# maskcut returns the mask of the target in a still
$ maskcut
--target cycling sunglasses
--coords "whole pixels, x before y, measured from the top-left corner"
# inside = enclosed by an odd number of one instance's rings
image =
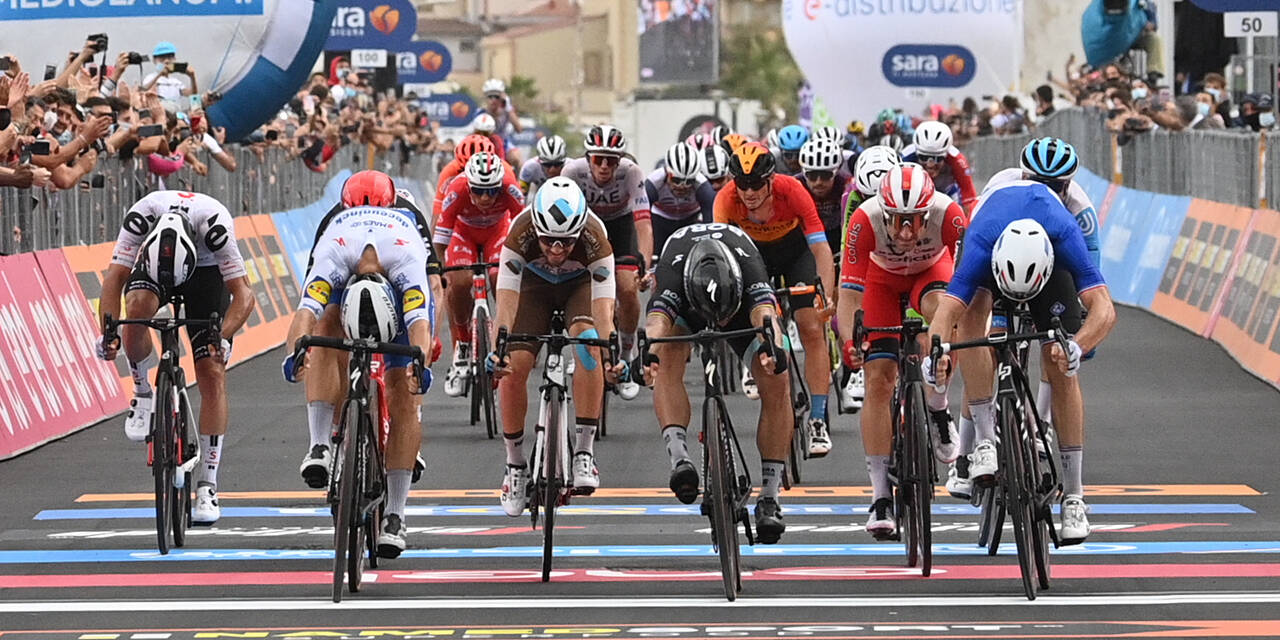
[[[500,185],[495,187],[489,187],[485,188],[479,187],[470,187],[471,193],[476,196],[488,196],[495,197],[499,195],[503,189]]]
[[[540,161],[539,164],[545,169],[549,169],[560,168],[564,166],[565,163],[562,159],[561,161],[549,162],[544,162]]]
[[[565,251],[571,250],[576,244],[577,238],[569,237],[559,237],[539,236],[538,239],[539,244],[546,248],[556,248]]]
[[[835,172],[827,170],[819,170],[817,171],[806,171],[804,174],[807,180],[812,181],[830,181],[835,179]]]
[[[678,187],[687,187],[692,186],[696,182],[696,178],[678,178],[671,176],[673,177],[668,177],[668,183],[673,186]]]
[[[798,160],[799,155],[799,151],[782,151],[781,155],[784,160],[790,161],[794,161]]]
[[[747,175],[735,176],[733,180],[735,185],[739,190],[748,191],[755,191],[765,188],[770,182],[769,177],[755,177]]]
[[[921,164],[938,163],[942,163],[946,160],[946,155],[934,155],[917,153],[917,158]]]
[[[620,158],[616,156],[595,154],[590,156],[590,160],[593,165],[604,167],[616,167],[620,162]]]

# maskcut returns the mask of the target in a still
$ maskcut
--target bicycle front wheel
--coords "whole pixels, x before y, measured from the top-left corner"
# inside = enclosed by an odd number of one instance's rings
[[[484,421],[487,438],[492,440],[496,437],[498,430],[495,405],[495,392],[492,377],[480,355],[487,352],[490,341],[490,321],[487,309],[478,306],[476,316],[476,325],[474,329],[475,340],[478,348],[473,349],[473,359],[480,364],[476,367],[475,388],[479,397],[479,410],[480,418]]]
[[[155,515],[158,549],[161,554],[168,554],[170,531],[172,520],[171,510],[173,505],[174,451],[173,439],[175,416],[172,405],[172,392],[173,382],[169,375],[163,372],[157,373],[157,381],[153,393],[154,400],[151,435],[152,469],[154,483]]]
[[[172,482],[170,515],[174,547],[184,547],[186,529],[190,525],[193,485],[192,473],[184,472],[182,482]],[[178,409],[175,422],[175,467],[195,454],[196,443],[192,439],[196,437],[192,430],[191,412],[186,392],[179,392],[178,397]],[[175,486],[181,483],[181,487]]]
[[[999,405],[1002,461],[1005,505],[1012,519],[1019,566],[1025,594],[1028,600],[1035,600],[1037,587],[1032,548],[1034,544],[1032,537],[1033,517],[1033,487],[1029,480],[1027,461],[1025,457],[1026,444],[1023,440],[1024,432],[1014,400],[1004,398]]]
[[[911,460],[910,470],[905,479],[913,483],[914,510],[912,524],[915,542],[919,555],[922,575],[927,578],[931,573],[932,559],[931,506],[934,489],[932,478],[932,454],[928,430],[929,424],[923,394],[923,387],[916,383],[908,393],[911,400],[910,421],[907,423],[913,434],[909,441],[911,445],[909,453]]]
[[[552,398],[546,410],[547,419],[543,466],[544,482],[542,487],[543,527],[544,539],[542,565],[542,582],[549,582],[551,573],[554,551],[554,530],[556,511],[559,504],[561,492],[565,484],[563,473],[562,448],[567,440],[567,424],[562,424],[563,398],[557,390],[552,390]]]
[[[347,567],[347,559],[351,544],[352,522],[356,508],[356,480],[358,436],[358,418],[359,408],[348,401],[345,418],[346,423],[341,444],[341,462],[335,470],[339,477],[336,480],[338,506],[334,519],[334,557],[332,587],[332,598],[335,603],[341,601]]]
[[[734,601],[740,589],[739,543],[734,500],[736,482],[733,467],[733,451],[726,435],[720,404],[712,398],[704,402],[705,454],[708,462],[707,489],[704,495],[704,504],[712,525],[713,540],[720,560],[724,592],[728,601]]]

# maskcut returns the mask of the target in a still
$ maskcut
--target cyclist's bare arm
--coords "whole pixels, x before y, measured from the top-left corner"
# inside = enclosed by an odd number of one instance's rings
[[[851,288],[844,288],[837,300],[837,316],[842,320],[837,325],[840,340],[842,344],[853,339],[853,319],[855,315],[862,307],[862,302],[864,291]]]
[[[99,311],[100,329],[106,327],[103,319],[108,314],[117,319],[121,318],[121,302],[123,288],[131,272],[130,268],[117,264],[110,264],[103,278],[102,291],[99,303]]]
[[[829,244],[824,240],[823,241],[810,243],[809,247],[815,258],[818,272],[823,288],[824,292],[830,292],[835,291],[834,258]]]
[[[312,334],[317,323],[318,319],[314,312],[305,308],[300,308],[295,313],[290,326],[285,344],[286,349],[293,350],[298,339],[303,336]]]
[[[221,325],[222,338],[231,339],[246,322],[256,303],[256,298],[250,286],[247,276],[240,276],[226,281],[225,284],[231,296],[231,301]]]
[[[1079,293],[1082,304],[1088,312],[1087,316],[1080,330],[1073,338],[1080,347],[1083,353],[1087,353],[1097,347],[1109,334],[1116,322],[1116,315],[1111,296],[1107,287],[1096,287]]]

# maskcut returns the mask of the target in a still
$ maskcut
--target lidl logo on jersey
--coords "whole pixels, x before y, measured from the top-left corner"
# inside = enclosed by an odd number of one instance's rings
[[[960,87],[968,84],[976,73],[976,60],[970,49],[957,45],[908,44],[892,46],[885,54],[882,61],[883,74],[890,83],[903,87]]]
[[[332,290],[331,286],[327,281],[317,278],[308,283],[306,287],[306,295],[320,304],[324,305],[328,303]]]
[[[418,287],[412,287],[405,291],[403,295],[402,304],[403,311],[408,312],[423,307],[425,303],[425,296],[422,290]]]

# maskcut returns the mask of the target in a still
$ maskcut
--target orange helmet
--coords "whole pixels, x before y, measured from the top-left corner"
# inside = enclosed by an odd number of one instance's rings
[[[379,171],[365,170],[351,175],[344,183],[341,196],[343,206],[347,207],[366,206],[389,207],[394,204],[396,197],[395,187],[391,177]]]
[[[721,143],[725,150],[732,154],[749,141],[747,137],[738,133],[732,133],[725,135],[721,142]]]
[[[773,154],[761,143],[747,143],[738,147],[731,155],[729,163],[729,169],[735,180],[736,184],[745,188],[759,188],[775,173],[776,163]]]
[[[455,147],[455,157],[461,165],[465,166],[467,162],[474,153],[482,152],[495,153],[495,148],[494,143],[489,137],[482,134],[471,134],[462,139]]]

